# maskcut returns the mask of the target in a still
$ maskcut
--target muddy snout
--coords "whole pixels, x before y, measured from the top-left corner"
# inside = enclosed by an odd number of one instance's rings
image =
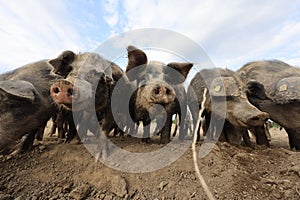
[[[66,80],[59,80],[51,86],[50,91],[50,93],[52,97],[57,104],[72,104],[72,101],[73,99],[78,97],[78,90],[75,94],[74,89],[74,85],[68,81]]]
[[[269,115],[268,113],[264,112],[260,112],[260,113],[253,116],[251,116],[247,119],[246,124],[252,126],[262,126],[270,116]]]
[[[158,84],[154,84],[150,86],[150,98],[153,103],[159,104],[163,105],[168,104],[174,101],[175,99],[175,93],[174,89],[170,86],[168,85]]]

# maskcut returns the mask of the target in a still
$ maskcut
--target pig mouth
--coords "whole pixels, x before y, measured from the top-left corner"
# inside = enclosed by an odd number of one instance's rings
[[[60,89],[63,88],[60,84],[60,81],[59,83],[53,84],[50,89],[50,92],[52,99],[55,101],[53,102],[59,106],[61,106],[67,110],[78,110],[85,109],[89,101],[90,96],[88,95],[80,95],[80,89],[78,88],[74,88],[73,86],[69,87],[66,88],[68,89]],[[81,90],[83,94],[84,94],[84,90],[82,88]],[[66,84],[67,86],[70,84]],[[62,83],[66,83],[66,80],[65,82]]]
[[[62,103],[61,105],[67,110],[72,110],[72,104],[66,103]]]
[[[152,107],[156,105],[159,105],[165,107],[169,105],[171,103],[167,103],[159,101],[149,101],[149,105]]]
[[[249,125],[248,125],[240,120],[238,118],[236,121],[239,126],[243,128],[250,128]]]
[[[64,109],[72,111],[72,110],[75,111],[83,110],[87,108],[88,108],[88,104],[84,102],[67,103],[63,103],[55,102],[57,105],[63,107]]]
[[[160,104],[154,104],[150,107],[149,112],[153,115],[163,115],[165,112],[165,106],[164,106]]]

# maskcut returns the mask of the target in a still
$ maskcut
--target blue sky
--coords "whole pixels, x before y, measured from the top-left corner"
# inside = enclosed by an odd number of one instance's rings
[[[61,51],[68,49],[78,52],[93,51],[102,43],[113,36],[126,31],[144,28],[157,28],[168,29],[183,34],[196,42],[205,50],[216,66],[237,69],[249,61],[265,59],[278,59],[300,67],[300,1],[271,0],[263,1],[253,0],[245,1],[209,0],[205,1],[195,0],[176,1],[172,0],[123,0],[76,0],[72,1],[64,0],[43,1],[39,0],[13,0],[9,1],[0,0],[0,72],[7,71],[38,60],[52,58],[58,55]],[[163,61],[164,57],[159,55],[159,60]]]

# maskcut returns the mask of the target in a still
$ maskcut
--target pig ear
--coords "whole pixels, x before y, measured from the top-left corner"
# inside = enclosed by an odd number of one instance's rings
[[[128,46],[127,50],[128,56],[128,64],[126,70],[126,74],[129,80],[132,81],[139,79],[145,71],[145,69],[147,62],[147,57],[145,53],[141,50],[133,46]],[[134,68],[135,68],[135,71],[131,71],[131,74],[129,71]],[[136,68],[137,67],[139,68]]]
[[[133,46],[129,46],[127,47],[128,59],[128,64],[126,70],[126,72],[135,67],[146,64],[147,62],[147,57],[145,53],[141,50]]]
[[[168,83],[169,82],[173,84],[179,84],[185,81],[186,78],[190,70],[193,66],[193,64],[191,63],[181,63],[173,62],[166,65],[171,68],[173,69],[168,69],[167,67],[165,71],[166,75],[166,79]]]
[[[263,100],[266,100],[267,98],[265,91],[265,90],[264,86],[260,83],[256,81],[249,81],[247,84],[247,93],[248,97],[251,97]]]
[[[38,93],[34,86],[29,82],[20,80],[10,80],[8,81],[0,81],[0,98],[2,103],[9,103],[9,102],[14,100],[31,102],[32,104],[35,100],[37,92]],[[7,102],[2,102],[5,101]]]
[[[53,66],[54,70],[54,73],[62,75],[67,75],[65,74],[69,72],[73,69],[70,66],[70,64],[74,61],[75,57],[75,53],[71,51],[67,50],[63,52],[58,56],[58,57],[49,61],[49,63]]]

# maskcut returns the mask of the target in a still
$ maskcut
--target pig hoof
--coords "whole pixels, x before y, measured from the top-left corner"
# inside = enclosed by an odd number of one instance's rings
[[[184,140],[193,140],[193,135],[188,135],[184,137]]]
[[[76,145],[81,144],[83,143],[79,140],[71,140],[69,143],[73,145]]]
[[[166,144],[170,142],[170,139],[162,139],[161,142],[161,144]]]
[[[169,136],[165,137],[164,135],[161,135],[160,140],[161,144],[166,144],[170,142],[170,137]]]
[[[150,138],[148,137],[146,138],[142,138],[142,142],[149,143],[150,142]]]
[[[179,135],[178,140],[180,141],[184,141],[186,137],[185,135]]]
[[[14,151],[9,154],[9,156],[13,157],[21,153],[21,149],[19,148],[20,149],[15,149]]]

